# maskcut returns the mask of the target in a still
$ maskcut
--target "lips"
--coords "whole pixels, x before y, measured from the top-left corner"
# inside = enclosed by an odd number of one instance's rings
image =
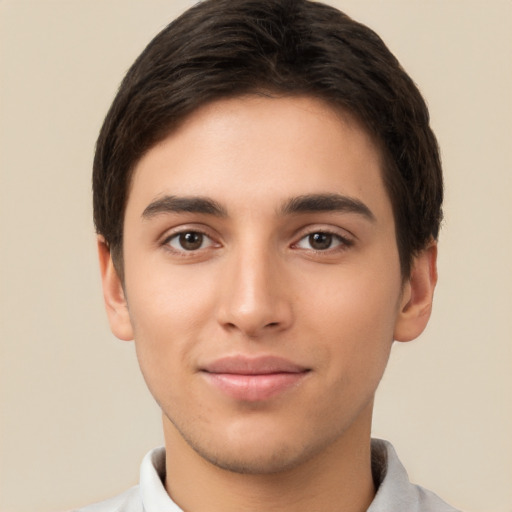
[[[208,384],[218,391],[236,400],[251,402],[264,401],[279,395],[296,386],[308,375],[310,369],[279,357],[271,356],[265,356],[254,358],[242,356],[232,356],[216,360],[201,368],[201,372]]]

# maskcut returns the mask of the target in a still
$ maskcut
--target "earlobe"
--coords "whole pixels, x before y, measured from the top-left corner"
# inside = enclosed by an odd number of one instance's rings
[[[394,340],[403,342],[410,341],[421,335],[426,326],[431,314],[434,290],[437,282],[437,243],[433,241],[428,247],[420,252],[414,259],[410,276],[404,284],[401,305],[395,325]]]
[[[133,339],[133,331],[129,315],[128,306],[126,300],[122,282],[113,263],[109,247],[101,235],[97,239],[98,255],[102,282],[104,301],[108,318],[112,332],[118,338],[125,341],[129,341]]]

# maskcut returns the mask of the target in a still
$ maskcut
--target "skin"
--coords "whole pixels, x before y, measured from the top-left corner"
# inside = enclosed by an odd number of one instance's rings
[[[276,98],[249,96],[218,101],[196,111],[171,135],[147,152],[135,168],[124,219],[124,283],[120,282],[107,247],[101,236],[98,243],[106,307],[114,334],[124,340],[134,339],[139,363],[150,390],[162,409],[167,456],[166,488],[175,501],[186,511],[339,510],[366,511],[375,493],[370,468],[370,429],[374,395],[386,365],[393,340],[408,341],[419,335],[428,321],[436,279],[436,247],[433,243],[415,258],[409,279],[401,276],[392,209],[381,178],[381,154],[372,140],[354,119],[310,97]],[[251,361],[262,356],[278,356],[302,369],[293,383],[267,395],[245,383],[227,393],[205,368],[224,357],[242,357]],[[322,196],[313,208],[310,203],[297,208],[300,198],[313,194]],[[328,203],[334,193],[342,205]]]

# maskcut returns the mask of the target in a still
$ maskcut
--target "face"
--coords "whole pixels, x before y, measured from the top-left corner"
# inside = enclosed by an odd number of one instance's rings
[[[380,154],[370,137],[354,120],[311,98],[263,98],[255,96],[218,101],[197,111],[166,139],[149,151],[135,168],[124,220],[124,291],[117,280],[111,262],[103,264],[105,293],[113,332],[125,340],[133,336],[140,365],[149,388],[162,409],[167,440],[182,442],[213,464],[236,471],[267,473],[291,468],[334,447],[350,435],[369,434],[373,395],[385,368],[393,338],[400,330],[412,295],[410,283],[402,281],[391,204],[383,186]]]

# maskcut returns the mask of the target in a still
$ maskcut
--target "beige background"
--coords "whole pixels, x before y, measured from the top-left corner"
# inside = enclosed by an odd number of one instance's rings
[[[109,496],[136,482],[140,459],[147,450],[161,442],[159,413],[140,378],[131,344],[118,341],[110,334],[103,311],[94,247],[90,200],[90,168],[96,134],[122,75],[150,38],[190,2],[109,0],[5,0],[0,2],[0,408],[0,511],[5,512],[43,512],[63,510]],[[512,149],[512,2],[495,0],[368,0],[331,2],[378,31],[419,85],[431,107],[432,122],[442,146],[447,188],[446,219],[441,239],[440,278],[433,319],[426,333],[416,342],[396,347],[378,395],[374,434],[393,441],[413,480],[435,490],[459,508],[476,512],[512,512]]]

